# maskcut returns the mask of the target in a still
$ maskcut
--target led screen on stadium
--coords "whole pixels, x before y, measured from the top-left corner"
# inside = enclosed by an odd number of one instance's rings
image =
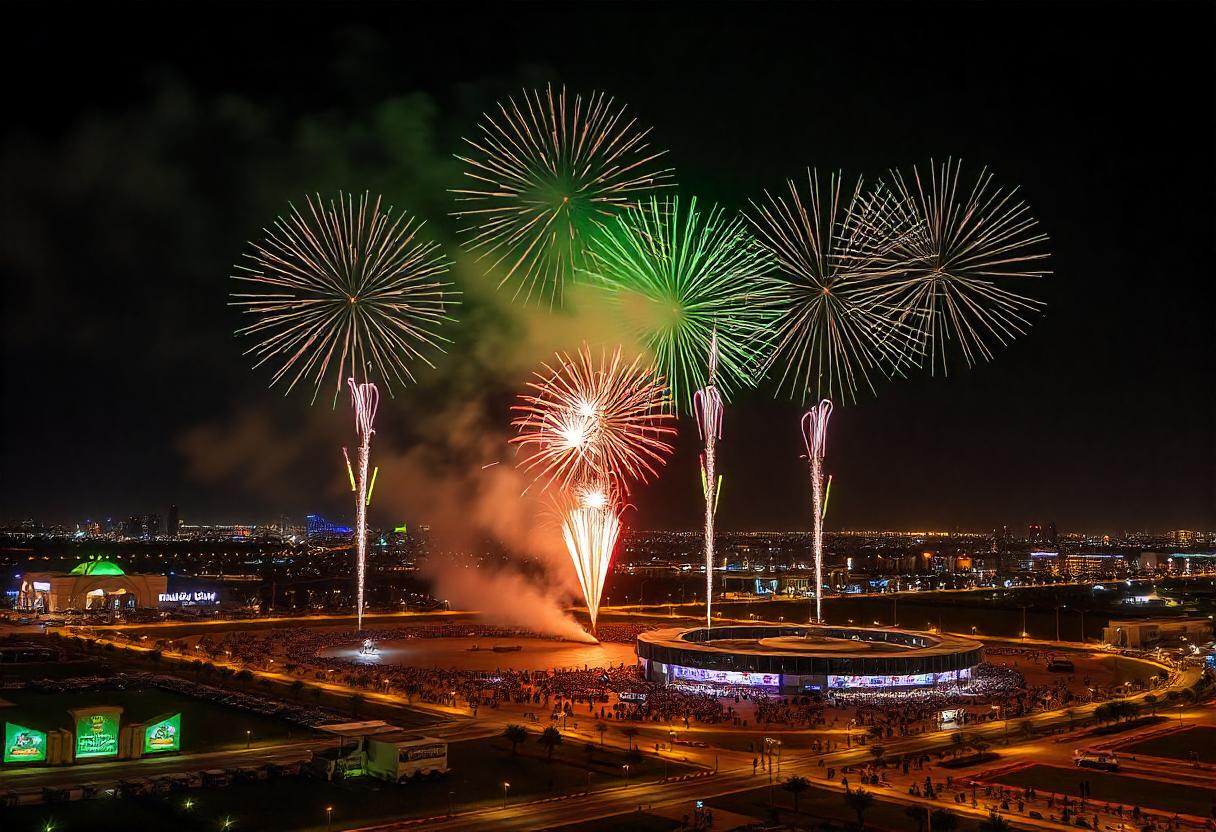
[[[181,714],[178,713],[150,724],[144,731],[143,754],[149,754],[163,752],[173,752],[180,751],[180,726]]]
[[[46,733],[12,723],[5,723],[5,742],[3,756],[3,763],[41,762],[46,760],[47,737]]]
[[[970,668],[960,670],[936,673],[901,675],[827,675],[827,685],[829,689],[908,687],[923,687],[958,681],[970,677]]]
[[[752,687],[779,688],[781,684],[781,675],[732,671],[709,670],[672,664],[669,668],[673,679],[686,680],[698,682]]]
[[[111,756],[117,755],[119,742],[119,721],[121,711],[106,709],[98,709],[94,711],[83,710],[76,712],[76,750],[75,755],[76,759]]]

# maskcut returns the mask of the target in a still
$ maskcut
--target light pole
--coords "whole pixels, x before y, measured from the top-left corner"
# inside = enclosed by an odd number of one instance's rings
[[[246,736],[246,747],[247,751],[250,747],[251,741],[251,730],[245,730]]]
[[[503,809],[505,810],[507,807],[507,798],[510,785],[508,782],[503,782]]]
[[[327,806],[325,810],[327,815],[327,832],[331,832],[332,828],[332,824],[333,806]]]
[[[624,779],[628,780],[629,778],[630,768],[629,764],[622,765],[622,770]]]
[[[1182,726],[1183,724],[1183,709],[1184,707],[1181,703],[1178,707],[1179,719],[1179,725]]]

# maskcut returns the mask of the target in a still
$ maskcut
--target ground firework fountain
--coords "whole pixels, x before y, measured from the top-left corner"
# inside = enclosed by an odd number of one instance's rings
[[[815,622],[822,622],[823,566],[823,523],[826,506],[824,488],[823,462],[826,450],[827,428],[832,409],[832,403],[826,398],[804,415],[802,421],[802,431],[809,463],[812,494],[813,550],[815,573]]]

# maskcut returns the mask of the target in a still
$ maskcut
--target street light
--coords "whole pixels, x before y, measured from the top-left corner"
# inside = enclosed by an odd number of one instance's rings
[[[328,805],[325,809],[327,816],[327,832],[332,829],[332,821],[333,807]]]
[[[507,807],[507,797],[510,786],[509,782],[503,782],[503,809],[505,810]]]
[[[245,732],[247,741],[246,743],[246,747],[247,751],[250,747],[251,739],[251,730],[247,729]]]
[[[622,767],[623,775],[624,779],[628,779],[629,777],[630,768],[629,764],[623,764]]]

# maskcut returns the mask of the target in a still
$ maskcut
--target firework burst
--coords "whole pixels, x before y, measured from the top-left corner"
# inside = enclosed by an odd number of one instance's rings
[[[285,383],[288,392],[298,384],[312,385],[314,402],[327,379],[332,379],[334,403],[349,378],[365,381],[373,372],[392,394],[392,383],[406,384],[414,379],[410,364],[417,359],[430,365],[426,352],[440,349],[446,340],[437,333],[454,293],[440,278],[449,266],[435,243],[417,238],[422,224],[404,214],[393,217],[391,207],[382,209],[379,195],[372,201],[366,193],[358,198],[341,193],[336,201],[307,197],[304,212],[292,205],[288,216],[277,219],[262,242],[254,244],[233,276],[243,288],[232,294],[232,304],[254,319],[236,332],[258,340],[246,353],[254,358],[254,367],[275,366],[270,384]]]
[[[891,172],[891,187],[898,209],[913,232],[901,237],[888,255],[889,267],[898,272],[898,279],[874,293],[874,302],[897,309],[897,322],[913,329],[920,351],[928,356],[931,372],[947,372],[947,347],[955,341],[968,366],[991,358],[994,346],[1005,345],[1029,328],[1031,317],[1043,304],[1019,292],[1028,279],[1049,275],[1042,262],[1050,255],[1042,248],[1047,239],[1024,201],[1017,197],[1017,190],[995,186],[993,176],[985,167],[967,184],[962,176],[961,161],[949,160],[939,165],[930,162],[927,178],[915,166],[909,181],[898,171]]]
[[[603,93],[568,98],[564,86],[556,95],[551,87],[523,92],[519,100],[513,97],[499,103],[497,115],[485,114],[476,139],[464,139],[473,152],[456,157],[466,164],[465,174],[473,184],[453,191],[461,207],[454,215],[470,222],[463,230],[468,248],[488,263],[487,273],[501,268],[500,285],[514,283],[515,296],[561,304],[564,286],[584,263],[587,238],[629,201],[653,189],[671,185],[672,171],[657,164],[664,151],[653,150],[648,143],[649,129],[641,129],[625,108]]]
[[[593,481],[580,484],[558,498],[562,537],[572,561],[583,592],[591,624],[591,630],[594,635],[605,580],[622,526],[620,520],[621,506],[618,494],[608,481]]]
[[[609,292],[626,324],[636,334],[671,387],[673,408],[689,409],[694,391],[707,385],[710,346],[716,332],[718,360],[717,384],[726,400],[737,389],[754,385],[783,295],[783,286],[769,276],[771,261],[746,228],[741,218],[729,218],[716,206],[702,213],[694,197],[683,209],[677,196],[659,201],[656,197],[631,207],[591,241],[589,277]]]
[[[559,353],[555,365],[545,364],[513,410],[519,414],[512,424],[520,431],[511,441],[530,451],[521,461],[521,466],[549,484],[566,489],[586,481],[611,481],[624,484],[631,480],[646,481],[673,450],[669,440],[675,433],[667,406],[667,389],[655,371],[639,359],[626,363],[618,346],[610,353],[603,350],[597,362],[587,344],[575,356]]]
[[[786,287],[783,313],[774,330],[766,369],[780,374],[776,385],[804,403],[809,398],[828,394],[855,401],[859,386],[874,390],[874,380],[900,371],[914,356],[914,340],[909,326],[897,320],[894,310],[876,297],[884,283],[895,278],[889,258],[896,244],[910,232],[911,224],[889,193],[864,193],[861,178],[849,189],[840,173],[832,173],[823,184],[817,171],[808,169],[805,189],[788,179],[785,194],[773,195],[766,191],[763,201],[753,203],[749,219],[761,243],[773,256]]]

